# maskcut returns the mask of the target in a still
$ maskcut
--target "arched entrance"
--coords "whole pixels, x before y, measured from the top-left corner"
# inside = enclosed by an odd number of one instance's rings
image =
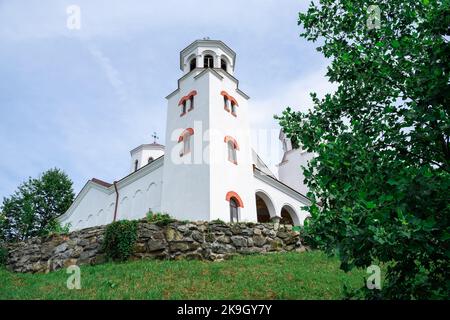
[[[260,191],[256,192],[256,201],[257,217],[257,221],[262,223],[266,223],[271,221],[272,218],[276,215],[275,213],[275,209],[272,201],[268,195],[264,192],[263,191]]]
[[[283,206],[281,210],[281,219],[280,223],[284,224],[288,224],[296,226],[299,226],[300,224],[297,214],[293,208],[289,205],[288,206],[287,204]]]

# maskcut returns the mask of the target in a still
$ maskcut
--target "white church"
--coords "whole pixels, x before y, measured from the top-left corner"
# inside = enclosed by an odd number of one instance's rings
[[[308,214],[302,207],[310,205],[300,166],[305,164],[312,156],[300,149],[293,148],[289,139],[280,131],[280,138],[284,155],[278,167],[278,179],[250,146],[249,107],[249,97],[239,89],[239,82],[234,76],[236,53],[221,41],[205,39],[195,41],[180,52],[180,67],[183,74],[178,80],[178,88],[167,96],[166,146],[154,142],[141,145],[131,150],[131,173],[119,180],[109,183],[93,178],[86,183],[68,210],[58,219],[63,225],[69,223],[72,230],[107,224],[120,219],[142,219],[150,212],[164,212],[179,220],[208,221],[219,219],[226,222],[260,222],[279,221],[301,226]]]

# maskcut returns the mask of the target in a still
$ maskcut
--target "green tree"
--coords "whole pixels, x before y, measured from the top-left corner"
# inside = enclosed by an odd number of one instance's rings
[[[305,227],[315,244],[329,253],[337,253],[341,261],[341,268],[346,271],[356,267],[366,267],[374,263],[384,263],[388,267],[382,290],[369,290],[363,287],[357,293],[367,298],[420,299],[448,298],[450,293],[449,272],[450,161],[449,50],[448,42],[450,19],[449,0],[428,0],[416,1],[394,0],[367,1],[359,0],[321,0],[319,5],[311,3],[307,11],[299,14],[299,23],[303,28],[301,35],[309,41],[320,41],[317,50],[331,61],[326,77],[337,85],[336,91],[321,98],[311,93],[313,105],[306,113],[295,112],[288,108],[277,118],[286,133],[304,148],[318,156],[308,164],[305,175],[313,205],[308,209],[312,217]],[[375,3],[380,11],[379,25],[367,22],[375,22],[368,7]]]
[[[15,241],[27,239],[29,237],[43,235],[47,234],[53,230],[59,228],[56,218],[68,209],[74,199],[74,194],[72,186],[72,182],[64,172],[58,169],[50,169],[42,174],[39,178],[35,179],[30,178],[19,186],[17,190],[8,198],[4,198],[1,209],[2,213],[0,219],[0,238],[7,241]]]

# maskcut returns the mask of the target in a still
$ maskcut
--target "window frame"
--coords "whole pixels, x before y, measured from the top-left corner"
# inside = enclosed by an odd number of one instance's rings
[[[236,117],[237,116],[236,109],[236,105],[233,100],[232,102],[231,100],[230,106],[231,104],[231,114]]]
[[[224,95],[223,98],[224,96],[224,109],[228,112],[230,112],[230,108],[229,107],[230,101],[228,97]]]
[[[228,161],[232,162],[233,164],[237,165],[237,151],[234,143],[232,140],[228,140],[227,143],[227,147]]]
[[[230,215],[230,222],[233,223],[239,223],[239,204],[237,200],[235,197],[231,197],[229,201]],[[234,221],[234,218],[236,218],[236,221]]]
[[[180,115],[180,116],[184,116],[187,112],[187,106],[186,101],[185,99],[182,103],[182,108],[181,106],[182,111]]]
[[[185,155],[191,152],[191,134],[189,132],[185,132],[183,136],[183,147],[182,154]]]
[[[189,98],[190,104],[189,109],[187,111],[189,112],[193,110],[194,108],[194,95],[193,95]]]
[[[191,144],[191,136],[195,135],[194,134],[194,130],[191,128],[186,128],[181,134],[178,139],[178,143],[183,142],[182,150],[180,152],[180,157],[182,157],[192,151]]]

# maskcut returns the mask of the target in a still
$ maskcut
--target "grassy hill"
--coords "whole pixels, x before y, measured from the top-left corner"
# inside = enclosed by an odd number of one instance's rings
[[[81,267],[81,290],[67,290],[66,282],[69,275],[63,270],[47,274],[19,274],[0,269],[0,299],[341,299],[343,295],[342,288],[344,284],[351,287],[360,287],[364,280],[365,272],[361,270],[346,274],[340,270],[337,259],[326,257],[322,252],[307,252],[303,253],[284,253],[263,255],[241,256],[221,262],[185,261],[166,261],[144,260]]]

